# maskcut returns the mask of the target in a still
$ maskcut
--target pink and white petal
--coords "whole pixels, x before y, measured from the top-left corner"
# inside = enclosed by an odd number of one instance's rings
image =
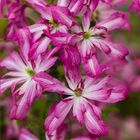
[[[73,69],[74,66],[79,67],[81,63],[81,57],[77,48],[72,46],[68,46],[63,48],[60,50],[60,58],[64,66],[68,69]]]
[[[65,118],[69,112],[73,104],[73,101],[71,99],[65,98],[67,99],[64,99],[57,104],[55,110],[54,108],[54,112],[53,112],[46,118],[45,123],[46,133],[49,135],[53,133],[53,132],[57,130],[57,129],[63,122]],[[57,115],[60,113],[62,115]],[[57,107],[57,111],[56,109]]]
[[[7,79],[0,79],[0,95],[2,93],[7,89],[13,86],[13,85],[17,85],[16,84],[24,82],[24,79],[20,78],[11,78]]]
[[[24,88],[25,92],[24,94],[18,101],[14,101],[14,104],[11,110],[10,114],[10,118],[13,119],[23,119],[29,110],[34,100],[41,95],[42,91],[41,87],[36,84],[36,82],[32,81],[30,81],[28,85],[26,84],[25,88],[24,86],[25,90]]]
[[[85,92],[81,95],[84,97],[90,100],[93,100],[101,102],[103,101],[103,102],[108,99],[111,95],[111,90],[104,89],[100,89],[100,90],[88,92],[84,91]]]
[[[90,0],[90,5],[89,6],[91,10],[92,11],[96,10],[97,5],[98,7],[99,0]]]
[[[94,54],[96,50],[94,46],[90,40],[84,40],[82,41],[78,44],[78,48],[81,55],[81,56],[85,58],[85,57],[89,57]]]
[[[60,102],[56,105],[54,109],[54,113],[55,117],[59,118],[59,117],[63,116],[64,113],[65,115],[65,109],[67,106],[68,104],[71,108],[73,104],[73,97],[71,96],[69,97],[68,97],[64,99],[60,100],[62,101]]]
[[[50,58],[45,60],[40,63],[40,67],[38,68],[40,72],[42,71],[46,71],[52,67],[55,63],[58,58],[56,57],[52,57]]]
[[[85,85],[83,92],[85,94],[89,92],[98,91],[98,90],[106,88],[106,86],[108,83],[110,79],[110,76],[108,76],[104,78],[99,81],[97,80],[93,80],[95,81],[88,83],[90,84]],[[86,80],[90,80],[90,78],[86,78],[88,79],[84,79]]]
[[[10,70],[23,71],[24,71],[25,67],[25,65],[18,53],[14,52],[13,52],[8,56],[4,59],[4,60],[0,62],[0,66],[3,67],[4,67]]]
[[[115,12],[117,13],[114,13],[109,17],[106,19],[105,19],[102,21],[96,24],[98,25],[95,26],[102,26],[106,28],[107,28],[108,32],[109,31],[116,29],[121,29],[119,28],[123,29],[127,27],[130,28],[130,25],[128,21],[128,15],[125,13],[119,12]]]
[[[34,24],[29,26],[28,27],[31,33],[41,32],[41,30],[43,34],[43,30],[44,30],[48,29],[47,25],[39,23]]]
[[[46,51],[51,41],[49,38],[45,37],[45,38],[39,41],[32,45],[31,49],[29,51],[29,58],[32,59],[37,59],[37,57],[41,54]]]
[[[129,50],[122,45],[120,44],[115,44],[107,40],[99,39],[97,39],[93,37],[92,36],[91,40],[94,45],[102,51],[106,53],[108,55],[114,58],[120,59],[124,59],[125,57],[126,56],[127,56],[129,52],[127,51]]]
[[[102,38],[95,37],[91,37],[90,40],[92,42],[92,46],[99,48],[100,50],[107,54],[108,54],[112,51],[111,50],[109,45],[111,44],[107,44],[109,43],[105,40],[100,39]]]
[[[84,80],[84,88],[86,89],[87,88],[96,81],[96,78],[92,78],[88,76],[86,76]]]
[[[58,129],[51,134],[49,136],[46,131],[46,134],[45,132],[46,138],[48,140],[65,140],[67,130],[67,126],[63,124],[62,124],[57,128]]]
[[[86,109],[83,103],[83,99],[81,98],[74,98],[73,101],[74,99],[73,110],[73,116],[76,117],[76,118],[81,124],[84,123],[84,114],[86,111]]]
[[[28,98],[28,95],[26,94],[24,94],[22,98],[17,101],[14,101],[14,105],[12,107],[10,114],[10,118],[13,119],[17,119],[18,120],[23,119],[29,110],[30,107],[27,102]]]
[[[23,28],[25,29],[19,29],[16,35],[17,37],[18,42],[20,47],[20,54],[23,60],[28,64],[29,62],[28,61],[29,59],[28,54],[32,43],[31,40],[31,34],[28,28]]]
[[[77,15],[82,9],[84,5],[84,0],[78,0],[76,1],[74,0],[70,3],[69,8],[70,11],[73,15]]]
[[[59,49],[59,47],[56,47],[46,53],[44,53],[40,58],[39,56],[37,60],[36,61],[36,70],[37,72],[46,71],[52,67],[55,63],[58,58],[59,57],[53,57],[53,56]]]
[[[98,118],[95,113],[93,107],[92,109],[92,105],[91,107],[87,102],[86,106],[85,119],[85,123],[86,127],[91,134],[92,132],[92,134],[100,136],[105,135],[108,133],[108,128],[103,122],[103,121]]]
[[[19,88],[15,90],[13,88],[13,91],[14,95],[19,94],[17,95],[21,95],[25,93],[27,88],[29,85],[31,80],[27,80],[26,82],[22,84]]]
[[[114,103],[125,100],[127,98],[128,94],[128,90],[126,86],[124,85],[119,85],[113,88],[109,98],[104,101],[104,102],[109,103]]]
[[[50,34],[47,32],[45,32],[46,36],[50,38],[55,45],[58,46],[66,45],[72,42],[70,41],[73,39],[74,35],[67,33],[59,32],[58,30],[58,32],[51,34]]]
[[[54,6],[52,6],[50,7],[52,16],[54,20],[58,23],[63,24],[61,25],[66,25],[67,27],[71,27],[72,25],[75,21],[73,17],[71,15],[69,11],[66,7]]]
[[[60,94],[73,95],[73,91],[72,91],[69,89],[62,83],[58,80],[54,78],[50,75],[46,73],[42,72],[39,73],[33,77],[34,80],[43,87],[44,90],[52,92],[56,92]]]
[[[91,16],[91,13],[89,8],[88,11],[84,14],[82,22],[84,32],[88,32],[90,27],[90,23],[91,19],[90,20]]]
[[[44,0],[27,0],[27,2],[31,4],[34,9],[39,13],[41,14],[42,18],[49,20],[51,17],[51,13],[50,9],[47,5],[46,1]]]
[[[109,55],[114,58],[125,59],[125,55],[126,57],[129,53],[128,49],[123,45],[119,44],[114,44],[110,42],[109,44],[110,46],[111,51]]]
[[[87,59],[83,58],[83,60],[82,64],[86,73],[87,73],[87,75],[91,77],[98,76],[102,73],[102,69],[99,63],[98,62],[98,61],[95,55],[94,54],[91,58]]]
[[[19,140],[39,140],[39,139],[26,129],[22,128],[19,134]]]
[[[77,48],[76,47],[68,46],[68,47],[63,48],[65,49],[61,49],[60,54],[61,61],[63,62],[65,72],[65,76],[69,85],[70,88],[74,90],[75,90],[81,79],[81,72],[80,70],[81,58]]]

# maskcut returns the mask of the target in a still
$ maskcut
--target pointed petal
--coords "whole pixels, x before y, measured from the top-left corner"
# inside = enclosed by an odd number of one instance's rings
[[[100,135],[98,136],[105,135],[108,133],[108,128],[103,122],[103,121],[98,118],[95,113],[93,107],[92,109],[92,105],[91,107],[87,102],[86,106],[85,119],[85,124],[89,132],[95,135]]]
[[[18,84],[16,83],[20,83],[24,82],[24,79],[22,78],[10,78],[8,79],[0,79],[0,95],[2,93],[7,89],[13,86],[14,85]]]
[[[53,133],[53,132],[57,130],[57,129],[62,123],[69,112],[72,106],[72,102],[74,102],[70,99],[66,98],[67,99],[64,99],[56,105],[56,107],[52,113],[46,118],[45,122],[45,126],[47,135],[49,135]],[[60,113],[62,115],[57,115]]]
[[[0,66],[3,67],[4,67],[10,70],[23,71],[24,71],[25,67],[25,65],[18,53],[14,52],[12,53],[2,61],[0,62]]]
[[[128,94],[128,90],[126,86],[124,85],[121,85],[114,87],[111,93],[109,98],[104,101],[105,102],[110,103],[114,103],[125,100],[127,98]]]
[[[112,30],[122,28],[120,29],[128,28],[129,30],[130,26],[130,25],[128,21],[128,17],[125,13],[117,12],[115,13],[114,13],[108,18],[96,24],[98,25],[95,26],[102,26],[106,28],[107,28],[107,30],[111,31]]]
[[[31,35],[30,31],[26,28],[22,29],[19,29],[17,33],[18,34],[16,34],[20,49],[20,54],[23,60],[28,64],[29,62],[28,61],[29,59],[28,54],[32,43],[31,40]]]
[[[87,59],[85,59],[87,58],[83,59],[83,63],[82,64],[86,73],[87,73],[87,75],[91,77],[98,76],[102,73],[102,69],[98,62],[98,61],[95,55],[94,54],[91,58]]]
[[[88,32],[90,27],[91,15],[90,9],[88,9],[88,11],[84,14],[82,22],[83,27],[84,31],[84,32]]]
[[[62,83],[58,80],[54,78],[48,74],[46,73],[41,72],[39,73],[35,76],[34,77],[33,79],[41,85],[44,89],[44,90],[52,92],[56,92],[60,94],[73,95],[73,91],[72,91],[69,89]]]

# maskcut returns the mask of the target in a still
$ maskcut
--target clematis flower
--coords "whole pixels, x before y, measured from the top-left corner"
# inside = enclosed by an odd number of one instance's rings
[[[78,47],[79,51],[84,58],[87,57],[91,56],[91,55],[96,53],[96,48],[100,49],[102,51],[112,57],[122,59],[128,54],[128,50],[126,48],[119,44],[115,44],[110,40],[108,32],[118,28],[126,28],[128,25],[127,21],[127,17],[124,14],[120,13],[115,13],[108,18],[98,23],[93,27],[90,28],[90,12],[89,12],[85,14],[82,21],[83,31],[80,27],[76,26],[72,28],[72,32],[73,30],[77,35],[77,39],[75,39],[76,45]]]
[[[36,60],[32,61],[29,61],[29,59],[28,54],[31,43],[31,37],[29,31],[26,29],[21,29],[18,31],[18,35],[17,35],[20,47],[20,54],[16,52],[11,53],[11,54],[0,63],[0,67],[4,67],[11,71],[7,73],[3,76],[8,78],[1,78],[0,83],[0,93],[3,93],[7,88],[11,87],[11,92],[12,90],[14,100],[14,104],[11,111],[10,116],[13,119],[21,119],[24,117],[31,106],[33,101],[34,100],[40,96],[42,92],[42,89],[40,85],[33,80],[33,76],[39,72],[43,71],[47,71],[50,67],[52,67],[57,59],[57,57],[52,57],[53,53],[53,49],[52,51],[48,51],[44,56],[39,56]],[[19,87],[16,86],[20,85],[19,86]],[[18,98],[21,97],[20,99]]]
[[[108,127],[105,125],[101,119],[101,112],[99,108],[95,105],[94,106],[94,101],[101,102],[113,103],[125,99],[125,94],[119,90],[118,94],[116,94],[119,88],[120,87],[109,87],[108,84],[111,79],[109,78],[111,77],[106,77],[100,80],[96,78],[84,77],[81,76],[81,73],[77,72],[76,73],[77,69],[74,68],[72,72],[71,69],[65,69],[65,76],[69,87],[67,87],[59,81],[58,80],[43,72],[38,73],[34,78],[34,80],[38,82],[43,88],[45,91],[56,92],[60,94],[65,95],[65,98],[63,99],[58,103],[56,105],[52,112],[47,118],[45,122],[46,134],[50,135],[60,126],[72,108],[73,114],[73,115],[81,124],[85,124],[85,125],[89,132],[95,135],[104,135],[108,132]],[[118,88],[117,91],[114,89]],[[77,73],[75,77],[74,75]]]
[[[132,4],[130,5],[129,9],[138,13],[139,15],[140,13],[140,0],[132,0]]]

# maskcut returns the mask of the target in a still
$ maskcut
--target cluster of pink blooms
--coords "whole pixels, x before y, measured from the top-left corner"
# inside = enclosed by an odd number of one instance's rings
[[[45,124],[46,140],[64,140],[70,127],[65,120],[69,119],[76,120],[75,129],[80,129],[77,122],[88,132],[71,140],[95,140],[99,137],[107,134],[109,130],[109,126],[104,123],[102,119],[102,113],[99,104],[110,103],[115,103],[123,100],[127,97],[128,87],[124,84],[112,74],[114,66],[111,62],[122,62],[127,61],[128,49],[122,44],[115,43],[111,34],[111,32],[117,29],[122,29],[129,30],[131,26],[128,20],[128,13],[120,10],[115,10],[121,5],[126,4],[126,0],[58,0],[56,5],[46,3],[46,0],[26,0],[21,2],[20,0],[0,0],[0,18],[7,18],[9,22],[6,31],[5,40],[14,42],[18,47],[18,51],[10,51],[8,56],[0,61],[0,66],[5,68],[9,71],[0,78],[0,94],[3,94],[9,87],[12,93],[12,108],[10,112],[10,118],[20,120],[26,117],[27,113],[30,109],[34,101],[40,97],[44,91],[60,95],[60,101],[51,106],[48,116],[46,116]],[[56,62],[63,66],[65,78],[61,81],[54,77],[49,73]],[[40,17],[34,24],[30,24],[27,22],[28,12],[29,8],[39,13]],[[28,139],[37,140],[39,139],[29,133],[26,129],[22,129],[20,135],[20,140],[26,140]],[[140,0],[134,0],[129,8],[129,10],[140,12]],[[7,10],[3,9],[7,6]]]

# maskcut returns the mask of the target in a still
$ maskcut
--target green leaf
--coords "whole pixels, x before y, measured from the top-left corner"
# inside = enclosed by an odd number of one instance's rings
[[[0,39],[4,37],[6,28],[7,28],[8,24],[8,19],[4,18],[1,18],[0,21]]]

